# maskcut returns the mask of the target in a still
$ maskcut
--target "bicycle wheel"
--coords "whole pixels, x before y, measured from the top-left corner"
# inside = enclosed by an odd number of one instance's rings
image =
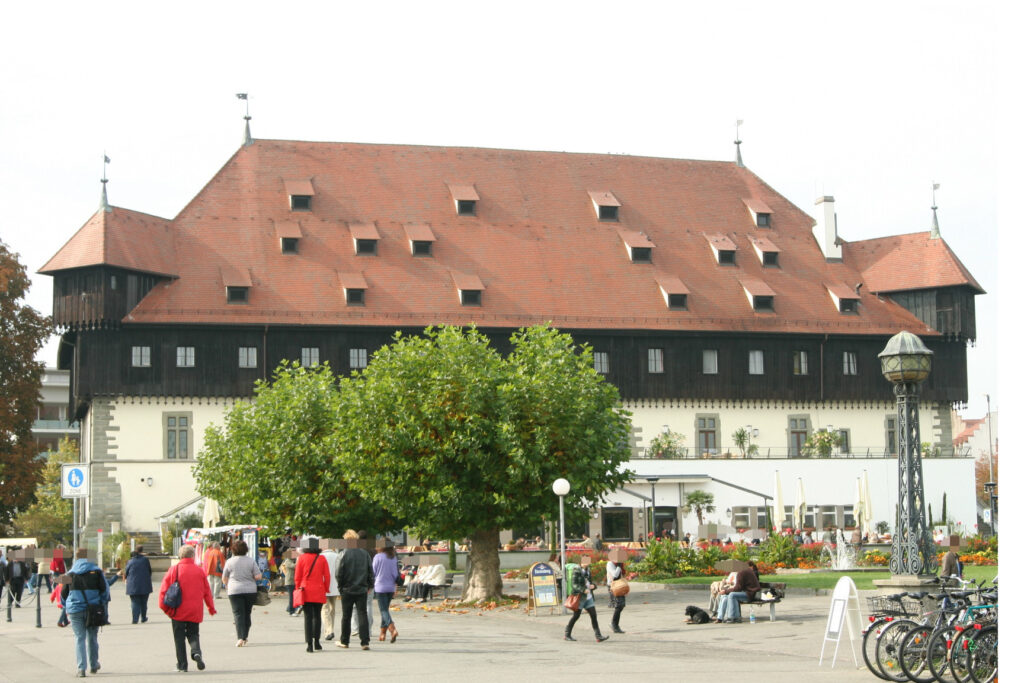
[[[982,628],[974,638],[974,646],[968,656],[968,666],[971,680],[975,683],[988,683],[996,678],[997,674],[998,654],[997,655],[998,633],[996,624]]]
[[[917,622],[907,619],[899,619],[889,623],[882,631],[877,639],[875,656],[878,668],[885,676],[889,680],[900,682],[909,680],[901,669],[899,662],[899,649],[904,637],[912,630],[920,626]]]
[[[882,621],[876,621],[870,625],[868,629],[864,631],[862,639],[862,658],[870,671],[877,677],[883,680],[889,680],[887,676],[883,675],[877,668],[877,664],[875,658],[875,646],[879,635],[888,622]]]
[[[931,636],[935,629],[929,625],[924,625],[911,630],[904,638],[900,646],[898,659],[901,670],[906,677],[916,683],[929,683],[936,679],[928,669],[927,658],[927,647]]]
[[[953,639],[949,652],[949,672],[956,683],[968,683],[970,679],[970,672],[968,666],[968,660],[973,644],[973,638],[977,632],[972,627],[968,626]]]
[[[935,630],[927,646],[926,660],[930,673],[934,676],[935,680],[944,683],[952,683],[953,679],[948,669],[949,660],[948,653],[952,639],[958,634],[953,626],[949,625]]]

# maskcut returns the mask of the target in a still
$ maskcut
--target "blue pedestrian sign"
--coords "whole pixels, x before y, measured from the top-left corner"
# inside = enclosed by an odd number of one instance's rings
[[[62,498],[74,498],[87,497],[89,492],[89,471],[87,466],[79,464],[62,464],[61,491]]]

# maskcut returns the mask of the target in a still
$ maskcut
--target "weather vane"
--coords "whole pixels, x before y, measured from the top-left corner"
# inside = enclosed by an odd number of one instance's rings
[[[736,138],[734,142],[736,146],[736,162],[737,166],[743,167],[743,163],[740,148],[742,142],[739,135],[739,131],[740,127],[743,123],[743,120],[736,120]]]
[[[245,129],[244,133],[243,146],[247,147],[253,144],[249,122],[252,118],[249,114],[248,97],[248,93],[237,93],[236,97],[241,100],[244,100],[246,104],[245,117],[244,115],[245,125]]]
[[[932,187],[932,194],[933,198],[932,203],[933,219],[932,223],[931,238],[936,238],[940,237],[939,224],[938,225],[937,213],[936,190],[940,189],[940,184],[933,182]]]

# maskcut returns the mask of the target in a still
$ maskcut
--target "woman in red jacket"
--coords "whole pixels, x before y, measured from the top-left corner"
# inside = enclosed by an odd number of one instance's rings
[[[172,629],[176,650],[178,671],[187,671],[188,666],[185,649],[185,642],[187,638],[191,651],[191,657],[199,670],[205,669],[205,663],[202,657],[199,638],[199,625],[203,620],[203,604],[205,603],[211,616],[216,614],[213,598],[205,571],[194,562],[195,550],[192,545],[183,545],[179,553],[180,561],[168,570],[163,579],[159,594],[159,607],[172,619]],[[168,589],[176,580],[181,590],[181,604],[176,608],[168,607],[165,603],[165,596]]]
[[[302,606],[304,619],[304,631],[306,643],[306,652],[323,650],[319,640],[321,629],[321,610],[326,601],[326,597],[330,584],[330,572],[328,560],[320,555],[319,539],[312,537],[303,540],[304,548],[295,568],[294,579],[295,583],[294,596],[295,607]]]

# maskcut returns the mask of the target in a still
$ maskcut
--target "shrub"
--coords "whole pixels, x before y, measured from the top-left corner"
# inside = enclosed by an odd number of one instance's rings
[[[760,561],[773,566],[796,567],[800,556],[799,546],[795,545],[791,537],[772,533],[760,544]]]

